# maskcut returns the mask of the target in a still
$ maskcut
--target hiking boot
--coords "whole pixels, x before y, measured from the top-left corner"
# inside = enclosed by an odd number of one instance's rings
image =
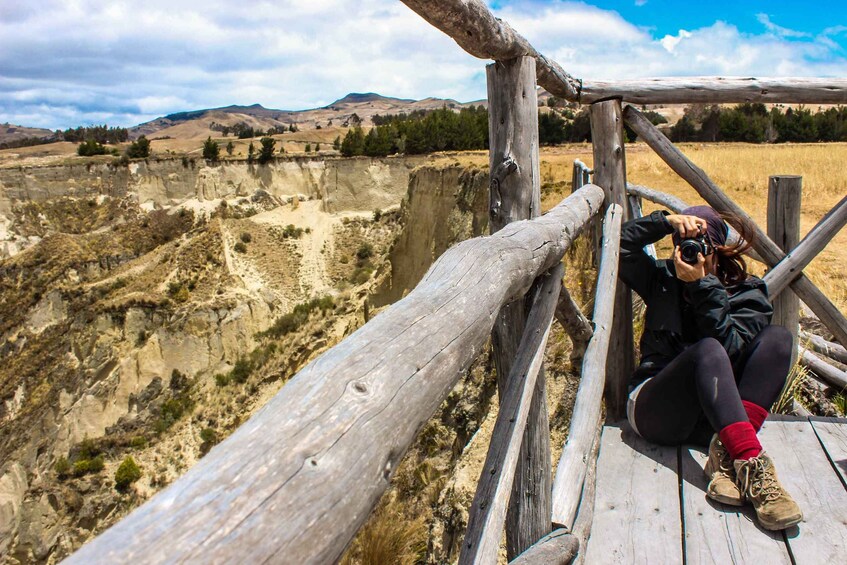
[[[747,460],[735,460],[734,464],[739,488],[753,505],[760,523],[766,530],[782,530],[798,524],[803,518],[800,508],[780,484],[772,460],[763,450],[757,457]]]
[[[709,498],[718,502],[734,506],[742,506],[744,502],[744,496],[736,483],[736,474],[730,454],[720,440],[718,434],[714,434],[709,447],[709,457],[704,469],[709,482],[706,493]]]

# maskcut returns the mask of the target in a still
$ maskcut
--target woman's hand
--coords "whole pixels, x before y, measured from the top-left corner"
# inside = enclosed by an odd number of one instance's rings
[[[697,264],[692,265],[683,261],[680,256],[679,247],[675,247],[673,256],[677,278],[685,282],[691,282],[704,278],[706,274],[705,257],[699,252],[697,258]],[[692,216],[685,216],[690,218]]]
[[[691,238],[696,237],[702,233],[705,233],[706,227],[706,221],[699,217],[688,215],[667,215],[666,219],[680,236],[682,238]]]

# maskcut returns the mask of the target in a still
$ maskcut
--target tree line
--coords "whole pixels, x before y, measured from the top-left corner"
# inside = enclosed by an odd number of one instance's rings
[[[669,136],[672,141],[716,141],[762,143],[847,141],[847,107],[834,107],[814,113],[808,108],[786,108],[780,105],[768,109],[763,103],[745,103],[731,108],[721,107],[717,105],[691,105],[686,107],[684,115],[670,130]]]

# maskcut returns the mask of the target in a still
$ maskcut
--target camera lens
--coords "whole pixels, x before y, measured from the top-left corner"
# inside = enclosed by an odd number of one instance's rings
[[[679,248],[680,257],[683,262],[694,265],[698,263],[698,253],[704,252],[699,242],[692,239],[686,239],[681,242]]]

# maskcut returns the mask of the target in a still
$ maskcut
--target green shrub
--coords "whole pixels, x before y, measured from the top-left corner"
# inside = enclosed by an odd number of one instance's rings
[[[380,220],[382,216],[382,212],[381,209],[375,209],[373,213],[373,221],[375,221],[375,222]]]
[[[369,280],[374,271],[371,266],[366,265],[366,266],[357,267],[353,272],[350,277],[350,282],[358,285],[363,284]]]
[[[239,358],[235,364],[229,375],[231,380],[242,385],[248,379],[253,370],[253,365],[247,358]]]
[[[202,152],[204,160],[205,159],[212,162],[216,162],[219,160],[220,150],[219,144],[215,141],[209,136],[205,142],[204,141]]]
[[[227,386],[230,382],[230,378],[228,374],[216,374],[214,378],[215,382],[218,387],[222,387]]]
[[[239,241],[232,247],[235,251],[243,254],[247,252],[247,247],[243,242]]]
[[[71,470],[71,465],[66,457],[62,456],[57,461],[54,466],[54,468],[59,478],[63,479],[67,477]]]
[[[243,232],[240,236],[240,240],[244,243],[246,244],[251,242],[252,238],[251,234],[247,232]]]
[[[334,299],[330,296],[323,296],[295,306],[293,311],[280,317],[271,327],[259,334],[259,337],[268,337],[279,338],[300,328],[308,319],[311,312],[318,309],[322,312],[335,308]]]
[[[363,261],[373,256],[374,252],[373,247],[369,242],[361,244],[356,253],[356,257],[361,261]]]
[[[146,137],[142,135],[128,147],[126,154],[127,158],[145,158],[149,157],[150,151],[150,142]]]
[[[164,401],[159,411],[159,417],[154,424],[154,430],[158,433],[162,433],[174,425],[183,415],[187,413],[193,408],[194,404],[189,395],[190,388],[187,388]]]
[[[288,224],[283,230],[282,235],[285,238],[300,238],[304,232],[304,229],[296,227],[292,224]]]
[[[78,459],[73,465],[73,475],[77,477],[83,476],[87,474],[96,473],[102,471],[105,465],[104,459],[102,455],[98,455],[91,459]]]
[[[137,449],[142,449],[147,446],[148,442],[146,436],[134,436],[130,442],[130,447]]]
[[[89,139],[80,143],[77,150],[78,156],[85,156],[104,155],[108,152],[105,146],[93,139]]]
[[[134,460],[131,456],[127,456],[118,468],[115,474],[115,488],[119,491],[126,491],[129,486],[141,477],[141,470]]]

